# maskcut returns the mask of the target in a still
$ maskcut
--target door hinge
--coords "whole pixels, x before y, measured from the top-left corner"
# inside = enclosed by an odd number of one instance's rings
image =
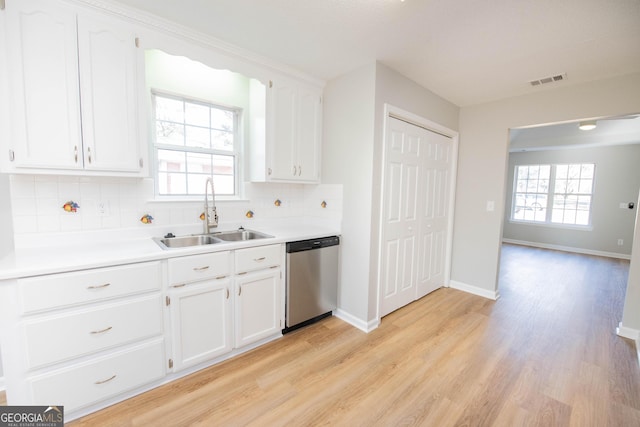
[[[9,159],[12,163],[15,159],[15,154],[14,150],[11,150],[10,148],[9,153]],[[3,0],[0,0],[1,1]]]
[[[171,359],[168,360],[168,365],[169,369],[172,369],[173,367],[173,360]]]
[[[170,297],[168,296],[165,297],[165,302],[166,306],[169,306],[170,304]]]
[[[137,36],[135,39],[135,44],[136,48],[139,48],[140,46],[140,40]]]
[[[5,0],[0,0],[0,10],[4,10],[6,7]]]

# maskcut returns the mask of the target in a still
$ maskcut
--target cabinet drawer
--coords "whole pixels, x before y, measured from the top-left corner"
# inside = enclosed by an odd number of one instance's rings
[[[33,396],[33,405],[49,405],[55,402],[65,407],[65,411],[69,412],[162,378],[165,374],[164,365],[164,341],[160,339],[153,342],[138,346],[59,371],[45,375],[28,379]]]
[[[119,345],[162,334],[163,330],[161,296],[158,294],[118,303],[107,304],[87,310],[70,312],[59,315],[43,317],[23,323],[28,365],[30,369],[43,366]]]
[[[244,249],[235,251],[235,273],[243,273],[281,265],[282,255],[282,245],[269,245],[267,246],[263,246]]]
[[[168,259],[169,285],[182,284],[200,280],[220,277],[224,277],[230,275],[230,252],[227,251],[183,257]]]
[[[160,262],[145,263],[97,269],[22,279],[18,281],[22,312],[27,313],[91,302],[103,299],[135,294],[160,289],[161,285],[160,271]]]

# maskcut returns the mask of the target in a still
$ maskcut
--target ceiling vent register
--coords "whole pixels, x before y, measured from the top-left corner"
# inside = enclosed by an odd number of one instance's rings
[[[567,77],[566,73],[562,73],[564,74],[560,74],[535,80],[533,80],[529,82],[531,86],[538,86],[550,83],[556,82],[563,81],[567,79]]]

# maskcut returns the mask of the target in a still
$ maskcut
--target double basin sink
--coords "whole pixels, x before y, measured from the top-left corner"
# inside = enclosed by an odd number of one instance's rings
[[[235,242],[261,239],[274,237],[274,236],[251,230],[239,229],[239,230],[220,232],[216,232],[209,234],[200,234],[172,237],[166,236],[163,238],[152,238],[159,244],[161,248],[166,250],[170,249],[223,243],[228,242]]]

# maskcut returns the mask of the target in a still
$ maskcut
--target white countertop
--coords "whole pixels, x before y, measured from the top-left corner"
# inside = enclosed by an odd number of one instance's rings
[[[275,237],[248,241],[222,243],[182,248],[162,249],[151,237],[161,237],[166,233],[162,231],[156,236],[132,236],[137,233],[124,233],[117,230],[111,233],[113,237],[103,232],[95,238],[79,237],[67,240],[64,236],[46,237],[50,241],[38,247],[17,249],[0,260],[0,280],[9,280],[19,278],[93,268],[165,259],[173,257],[238,249],[246,247],[259,246],[336,235],[340,235],[340,226],[319,221],[299,220],[290,220],[285,222],[272,222],[241,224],[247,229],[259,231]],[[237,226],[226,225],[220,227],[219,231],[236,230]],[[178,236],[184,234],[199,233],[196,229],[187,233],[173,233]],[[122,237],[123,233],[132,237]]]

